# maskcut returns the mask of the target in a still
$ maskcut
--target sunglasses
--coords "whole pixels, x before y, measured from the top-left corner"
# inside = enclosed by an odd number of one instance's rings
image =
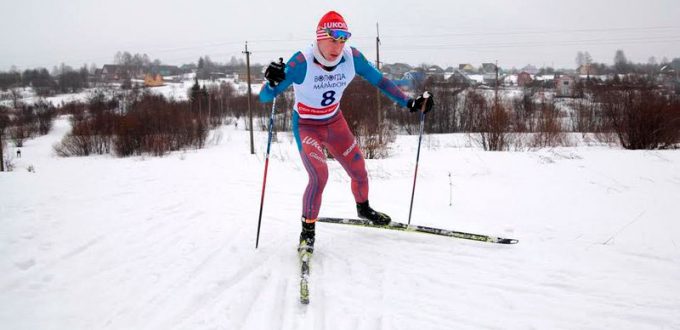
[[[351,33],[346,31],[340,30],[336,30],[328,28],[324,30],[328,36],[334,40],[342,42],[346,42],[351,36]]]

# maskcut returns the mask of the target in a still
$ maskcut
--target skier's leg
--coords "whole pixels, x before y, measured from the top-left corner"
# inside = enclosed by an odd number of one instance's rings
[[[320,208],[323,191],[327,182],[328,172],[325,155],[321,149],[318,139],[311,135],[302,133],[301,136],[303,142],[303,146],[300,153],[303,164],[308,174],[308,181],[303,198],[303,210],[302,215],[307,219],[317,219]],[[313,145],[319,145],[318,149]]]
[[[341,118],[330,125],[326,145],[327,149],[340,164],[351,178],[351,187],[356,203],[362,203],[368,200],[369,185],[365,162],[363,155],[354,136],[348,126],[344,118]]]
[[[328,176],[328,170],[326,162],[326,158],[322,148],[323,134],[326,130],[324,126],[300,125],[298,116],[295,113],[293,117],[293,131],[296,139],[302,162],[308,174],[308,182],[303,196],[302,207],[302,229],[299,242],[298,251],[305,250],[309,252],[313,251],[315,236],[315,223],[318,217],[319,212],[322,199],[322,194],[326,184]]]
[[[298,117],[294,114],[293,123],[293,129],[300,154],[302,162],[308,174],[308,181],[303,198],[303,205],[302,216],[307,219],[313,220],[317,218],[321,204],[322,196],[328,177],[328,168],[326,162],[326,158],[322,148],[323,135],[322,132],[325,131],[325,127],[308,125],[298,125]]]
[[[342,119],[335,122],[329,127],[329,134],[326,146],[331,154],[335,157],[352,179],[352,191],[355,198],[358,217],[370,220],[375,224],[384,225],[389,224],[391,220],[389,216],[381,212],[376,211],[369,206],[368,195],[368,178],[364,158],[360,150],[355,138],[343,117]]]

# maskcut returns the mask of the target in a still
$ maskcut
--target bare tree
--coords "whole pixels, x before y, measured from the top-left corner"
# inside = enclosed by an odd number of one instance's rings
[[[495,102],[492,106],[488,108],[481,114],[480,121],[481,127],[480,136],[483,148],[488,151],[501,151],[508,150],[510,143],[510,116],[508,111],[504,105],[499,102]]]
[[[149,153],[158,156],[187,147],[202,148],[208,135],[207,111],[202,114],[191,110],[189,102],[168,101],[163,96],[145,93],[138,97],[133,97],[126,106],[126,112],[117,112],[118,104],[116,99],[110,100],[102,95],[94,95],[87,104],[87,112],[82,112],[80,106],[73,107],[76,113],[72,117],[72,129],[53,150],[60,156],[86,156],[92,154],[104,154],[112,152],[122,157]]]
[[[567,138],[561,124],[559,112],[554,103],[551,101],[549,102],[542,102],[539,106],[537,120],[536,134],[534,134],[530,142],[530,146],[540,148],[561,146],[567,144]]]
[[[617,137],[622,147],[629,149],[652,149],[676,147],[680,140],[680,101],[677,97],[669,98],[658,91],[648,86],[609,86],[597,92],[596,97],[601,104],[605,121],[605,127],[610,127]]]
[[[9,118],[5,112],[6,112],[6,108],[0,106],[0,172],[4,171],[4,165],[5,161],[4,156],[4,152],[3,148],[5,142],[3,138],[6,127],[9,125]]]
[[[617,73],[627,73],[629,72],[629,68],[630,66],[626,57],[623,51],[624,50],[617,50],[615,54],[614,61],[614,67]]]
[[[17,86],[21,84],[21,76],[19,72],[0,72],[0,90],[4,91],[10,88]]]
[[[21,101],[23,97],[22,96],[19,88],[12,88],[10,91],[10,95],[12,102],[12,108],[17,109],[21,107]]]
[[[377,104],[375,89],[366,80],[360,79],[355,79],[347,88],[343,95],[343,113],[349,126],[356,138],[365,157],[369,159],[376,158],[382,158],[388,156],[388,146],[395,138],[391,129],[388,125],[378,125],[378,112],[374,105]]]
[[[591,55],[590,55],[588,51],[584,52],[584,58],[585,64],[589,66],[593,63],[593,59]]]
[[[512,126],[515,132],[533,132],[535,125],[534,121],[535,107],[534,100],[535,90],[531,88],[524,88],[521,97],[512,99]]]
[[[599,105],[587,99],[583,100],[579,100],[575,105],[574,113],[572,115],[572,129],[577,132],[588,133],[600,132],[602,127]]]
[[[585,56],[583,52],[579,51],[577,53],[576,59],[577,69],[585,64]]]

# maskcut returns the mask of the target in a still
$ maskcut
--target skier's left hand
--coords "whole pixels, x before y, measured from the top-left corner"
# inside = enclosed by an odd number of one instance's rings
[[[432,94],[428,91],[426,91],[414,99],[410,99],[407,104],[410,112],[423,111],[425,114],[432,110],[434,103]],[[425,105],[423,110],[423,104]]]

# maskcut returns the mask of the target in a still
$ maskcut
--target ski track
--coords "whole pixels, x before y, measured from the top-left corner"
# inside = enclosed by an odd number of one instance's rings
[[[270,169],[259,250],[253,250],[262,171],[262,145],[254,158],[247,151],[247,132],[224,127],[222,143],[202,150],[176,153],[160,158],[118,159],[104,156],[62,159],[51,157],[51,147],[66,131],[67,121],[59,118],[51,135],[27,141],[17,172],[0,174],[0,246],[0,324],[7,329],[544,329],[679,329],[680,255],[675,203],[680,189],[680,154],[672,151],[634,152],[595,148],[562,148],[526,153],[487,153],[461,145],[456,136],[436,136],[422,152],[413,223],[520,239],[519,245],[507,246],[426,235],[319,223],[316,248],[310,271],[310,305],[299,304],[299,263],[295,249],[299,227],[300,196],[306,183],[306,172],[297,162],[297,151],[289,133],[279,133]],[[372,192],[371,204],[401,220],[408,212],[416,136],[399,136],[390,160],[367,160]],[[337,164],[330,162],[330,180],[324,195],[322,216],[354,216],[348,178]],[[453,207],[449,207],[449,172],[454,181]],[[34,164],[38,173],[28,174],[24,167]],[[266,140],[266,133],[258,132],[257,141]]]

